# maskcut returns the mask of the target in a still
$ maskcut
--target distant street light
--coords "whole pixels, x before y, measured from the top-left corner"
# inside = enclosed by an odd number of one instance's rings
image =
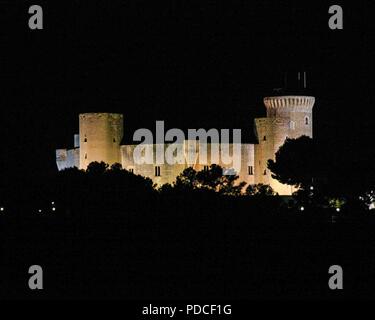
[[[300,207],[300,211],[304,211],[305,208],[302,206]]]
[[[0,207],[0,211],[3,212],[5,210],[4,207]]]

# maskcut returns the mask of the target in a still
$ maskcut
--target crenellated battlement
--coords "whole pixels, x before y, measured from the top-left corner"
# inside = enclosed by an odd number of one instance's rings
[[[122,167],[136,174],[151,178],[156,184],[161,185],[167,183],[172,183],[175,179],[186,167],[190,166],[199,171],[212,164],[217,164],[226,169],[235,169],[236,174],[247,184],[261,183],[270,185],[275,191],[282,195],[290,195],[295,190],[290,186],[282,184],[275,180],[267,166],[268,159],[273,159],[280,146],[284,143],[286,138],[297,138],[301,136],[313,137],[313,107],[316,99],[312,96],[296,95],[264,97],[264,104],[267,110],[267,117],[255,119],[255,130],[258,140],[257,144],[249,144],[239,143],[241,147],[235,149],[235,143],[228,144],[228,152],[231,156],[235,153],[239,160],[231,163],[218,160],[211,156],[205,157],[204,147],[194,154],[193,161],[173,162],[161,161],[153,156],[162,149],[162,154],[168,150],[173,150],[166,142],[154,142],[152,138],[148,144],[142,143],[140,151],[145,146],[144,152],[151,152],[150,162],[137,161],[145,156],[137,149],[140,145],[122,145],[123,131],[123,115],[115,113],[84,113],[79,115],[79,134],[74,137],[74,149],[56,149],[56,162],[59,170],[75,167],[85,170],[90,163],[103,161],[109,164],[120,163]],[[215,144],[207,142],[207,136],[199,138],[201,145],[207,147],[210,151],[215,150]],[[196,138],[184,141],[196,141]],[[181,141],[179,145],[186,146]],[[141,137],[147,137],[143,133]]]
[[[309,96],[304,96],[291,95],[287,96],[281,96],[269,97],[265,97],[263,101],[267,109],[270,108],[280,108],[311,109],[314,105],[315,101],[315,97]]]

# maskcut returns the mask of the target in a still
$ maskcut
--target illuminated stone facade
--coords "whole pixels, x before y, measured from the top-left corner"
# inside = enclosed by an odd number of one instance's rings
[[[123,168],[152,179],[156,184],[160,185],[173,182],[178,175],[187,167],[192,167],[197,170],[203,170],[213,163],[228,169],[232,167],[230,163],[223,163],[221,157],[217,160],[210,159],[211,149],[218,146],[219,152],[223,146],[189,140],[184,140],[180,146],[184,156],[178,163],[170,164],[166,163],[158,164],[154,156],[150,164],[143,163],[135,157],[134,151],[137,145],[121,145],[123,134],[123,118],[122,114],[104,113],[87,113],[79,115],[79,137],[75,134],[75,149],[56,149],[56,160],[58,169],[62,170],[71,167],[77,167],[81,169],[86,169],[88,164],[94,161],[103,161],[109,164],[121,163]],[[258,140],[257,144],[244,144],[239,145],[229,144],[229,154],[233,155],[234,149],[241,153],[241,167],[237,172],[240,181],[244,181],[248,184],[261,183],[271,185],[273,189],[281,195],[290,195],[294,190],[289,186],[281,184],[271,177],[271,173],[267,168],[267,159],[274,159],[275,154],[286,138],[297,138],[303,135],[312,137],[312,110],[316,98],[308,96],[278,96],[263,98],[267,111],[267,117],[255,119],[255,129]],[[157,144],[142,145],[155,155]],[[186,156],[191,148],[194,148],[194,158],[189,160]],[[207,159],[202,161],[202,150],[207,147]],[[168,144],[161,145],[164,150],[168,148]]]
[[[134,150],[138,145],[125,145],[121,146],[122,158],[122,167],[128,170],[132,170],[135,174],[139,174],[150,178],[159,185],[174,182],[176,177],[186,168],[191,167],[198,171],[203,170],[211,164],[217,164],[224,168],[231,168],[233,163],[223,163],[221,156],[219,161],[212,161],[211,156],[211,149],[214,144],[204,144],[200,143],[194,144],[195,141],[185,140],[181,145],[184,155],[183,161],[181,163],[169,164],[165,160],[163,164],[157,164],[155,159],[156,149],[156,145],[143,145],[144,147],[152,150],[154,157],[155,164],[137,164],[141,162],[134,159]],[[236,173],[239,177],[238,181],[244,181],[248,184],[254,184],[254,144],[241,144],[238,149],[241,151],[241,169]],[[187,155],[190,148],[194,148],[194,158],[191,162],[186,155]],[[200,157],[202,148],[207,148],[207,157],[206,161]],[[233,155],[233,144],[229,144],[229,154]],[[164,144],[165,148],[167,148],[169,144]],[[217,144],[219,152],[221,152],[219,144],[218,146]]]
[[[89,163],[96,161],[103,161],[108,164],[121,163],[120,146],[123,136],[123,115],[110,113],[87,113],[79,115],[80,159],[79,169],[86,169]]]
[[[255,118],[255,129],[259,143],[255,145],[255,179],[256,183],[268,184],[281,195],[288,195],[295,191],[292,187],[281,183],[271,177],[271,173],[267,166],[267,161],[274,158],[276,153],[287,137],[292,138],[297,138],[303,135],[308,136],[312,138],[313,134],[312,119],[312,111],[315,101],[315,97],[303,96],[278,96],[274,97],[267,97],[263,99],[267,110],[267,118]]]

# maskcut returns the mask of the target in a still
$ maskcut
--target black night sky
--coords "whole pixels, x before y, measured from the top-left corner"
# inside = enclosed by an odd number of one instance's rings
[[[317,300],[366,299],[375,297],[375,253],[374,176],[375,40],[375,9],[369,0],[352,1],[350,5],[334,1],[318,4],[314,1],[272,1],[110,0],[21,1],[0,0],[0,299],[76,299],[155,299],[149,302],[190,299],[219,301],[254,300],[256,305],[263,299],[304,300]],[[254,118],[265,116],[263,97],[276,94],[274,89],[285,87],[281,94],[302,94],[296,85],[298,71],[307,73],[307,89],[302,93],[317,97],[313,112],[313,138],[288,139],[263,172],[264,179],[250,176],[263,174],[248,163],[247,181],[254,181],[255,185],[242,183],[234,176],[224,176],[221,166],[213,165],[198,172],[193,168],[186,168],[172,184],[159,185],[134,170],[92,162],[86,171],[73,168],[57,172],[55,149],[73,147],[73,135],[78,132],[78,114],[85,112],[118,112],[124,114],[125,142],[131,144],[134,131],[140,128],[155,129],[155,120],[164,120],[166,128],[242,129],[242,142],[255,143],[253,128]],[[268,179],[268,169],[278,181],[298,187],[291,197],[279,197],[270,186],[256,182]],[[28,26],[30,5],[41,5],[44,15],[44,30],[31,30]],[[343,7],[343,30],[331,30],[328,25],[330,5]],[[35,286],[30,266],[43,268],[44,288]],[[343,270],[345,286],[332,283],[331,266]],[[139,319],[143,311],[136,306],[137,316],[128,318]],[[121,303],[121,315],[131,311]],[[155,166],[155,177],[161,176],[160,166]],[[253,312],[253,308],[246,306],[246,313]],[[234,307],[233,315],[240,314]]]
[[[2,139],[1,166],[2,176],[14,168],[31,174],[55,171],[55,148],[72,146],[74,133],[78,131],[78,113],[94,111],[123,112],[125,121],[126,139],[130,142],[134,130],[143,127],[154,128],[154,120],[165,120],[167,127],[192,128],[243,128],[245,140],[252,135],[253,117],[265,114],[262,98],[283,85],[284,72],[307,71],[309,90],[317,99],[314,111],[314,137],[331,147],[333,153],[344,146],[354,154],[363,146],[372,147],[374,128],[371,114],[374,107],[374,38],[373,17],[375,13],[369,6],[370,1],[360,1],[344,6],[344,30],[334,31],[328,28],[328,2],[320,6],[314,3],[262,1],[196,1],[74,1],[37,1],[44,8],[44,31],[31,31],[28,27],[28,8],[31,2],[0,1],[0,75],[1,135]]]

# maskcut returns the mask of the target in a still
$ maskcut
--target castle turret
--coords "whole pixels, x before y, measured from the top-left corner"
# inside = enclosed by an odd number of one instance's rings
[[[79,115],[80,160],[80,169],[86,169],[91,162],[98,161],[98,162],[103,161],[111,165],[114,163],[121,163],[120,146],[123,135],[123,114],[105,113],[85,113]]]
[[[312,138],[313,134],[312,121],[312,110],[315,102],[315,98],[310,96],[294,95],[278,96],[264,98],[264,103],[267,109],[267,117],[263,118],[255,119],[255,123],[256,131],[259,143],[255,147],[255,180],[259,183],[269,184],[277,192],[282,195],[289,195],[294,191],[292,187],[280,183],[271,177],[271,173],[267,167],[267,160],[275,158],[275,154],[284,143],[287,137],[292,138],[297,138],[303,135],[308,136]]]

